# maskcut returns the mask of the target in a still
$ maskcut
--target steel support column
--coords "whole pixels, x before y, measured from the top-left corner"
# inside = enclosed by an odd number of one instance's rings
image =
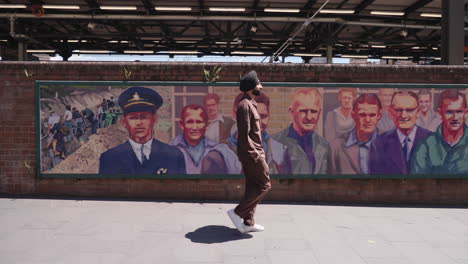
[[[441,54],[442,64],[449,65],[464,65],[464,9],[464,0],[442,0],[442,25]]]
[[[332,64],[333,62],[333,47],[331,45],[327,45],[326,55],[327,57],[327,64]]]
[[[26,61],[27,59],[27,44],[21,41],[19,41],[18,44],[18,61]]]

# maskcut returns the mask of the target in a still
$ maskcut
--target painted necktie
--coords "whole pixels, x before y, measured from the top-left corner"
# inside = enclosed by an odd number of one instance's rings
[[[144,147],[144,145],[142,145],[141,148],[141,156],[142,164],[147,161],[147,159],[143,151]]]
[[[407,163],[409,160],[409,145],[408,147],[410,139],[408,137],[404,137],[406,138],[404,139],[402,148],[405,160]]]

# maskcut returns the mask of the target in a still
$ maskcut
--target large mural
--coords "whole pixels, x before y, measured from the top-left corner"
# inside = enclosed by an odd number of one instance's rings
[[[44,177],[187,177],[194,178],[217,177],[235,177],[243,172],[236,153],[237,142],[236,109],[243,96],[236,83],[213,84],[156,83],[142,82],[38,82],[36,84],[38,95],[39,153],[40,175]],[[465,90],[446,86],[435,88],[397,84],[383,87],[367,84],[359,87],[355,84],[299,84],[295,87],[278,83],[264,83],[264,93],[256,98],[261,124],[264,147],[271,174],[281,177],[395,177],[448,177],[468,175],[468,111]]]

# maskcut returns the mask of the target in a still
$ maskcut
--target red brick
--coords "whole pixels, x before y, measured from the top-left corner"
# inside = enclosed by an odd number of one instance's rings
[[[244,179],[222,180],[175,180],[139,179],[39,179],[23,165],[24,160],[30,160],[32,166],[36,158],[35,95],[34,80],[96,80],[119,81],[124,80],[123,68],[131,69],[132,75],[128,80],[167,81],[203,81],[202,69],[214,67],[220,63],[208,63],[204,64],[190,63],[93,63],[74,62],[63,63],[8,62],[0,64],[0,97],[14,100],[14,113],[0,108],[0,192],[10,194],[60,195],[114,197],[168,198],[175,199],[225,199],[238,200],[243,192]],[[396,179],[373,179],[369,180],[335,179],[302,179],[298,180],[273,180],[273,190],[267,195],[266,200],[333,202],[435,204],[468,204],[468,179],[416,179],[412,180]],[[443,66],[427,67],[399,67],[389,66],[377,67],[329,65],[285,64],[233,64],[222,64],[223,68],[221,81],[238,81],[239,75],[255,68],[263,80],[282,82],[286,81],[309,82],[373,82],[430,83],[467,83],[468,79],[467,69],[460,67],[449,69]],[[34,74],[32,79],[25,78],[24,68]]]

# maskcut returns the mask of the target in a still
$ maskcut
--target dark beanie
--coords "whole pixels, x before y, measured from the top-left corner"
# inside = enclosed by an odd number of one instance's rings
[[[244,92],[251,90],[255,88],[259,82],[259,80],[255,71],[251,71],[240,79],[240,90]]]

